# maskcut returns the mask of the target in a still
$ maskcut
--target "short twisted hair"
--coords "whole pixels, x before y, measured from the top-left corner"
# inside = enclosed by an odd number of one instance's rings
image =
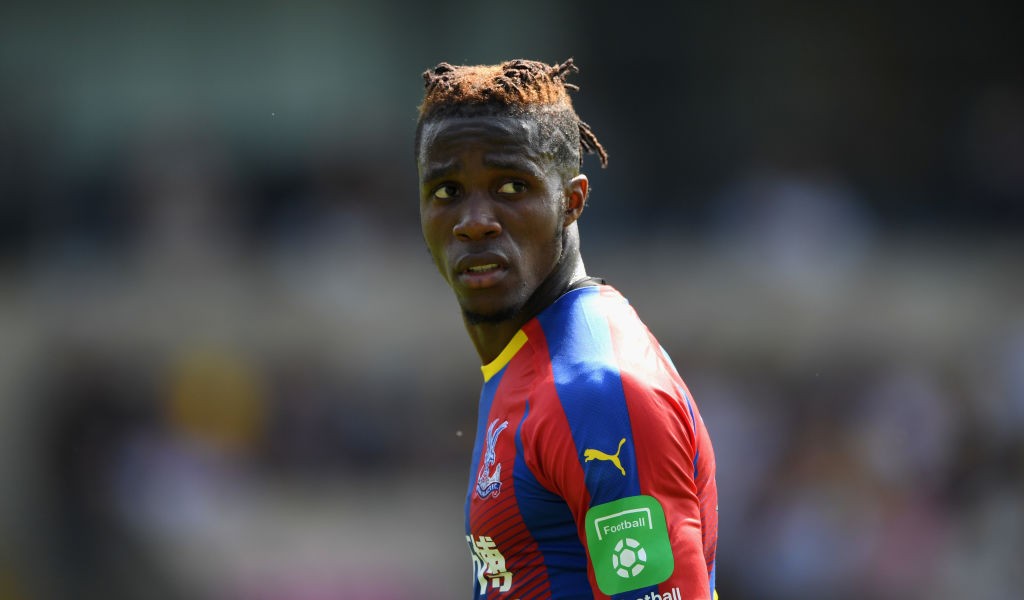
[[[423,103],[419,108],[419,118],[416,131],[415,146],[418,153],[424,122],[451,117],[484,116],[528,116],[535,118],[545,132],[551,134],[557,132],[562,135],[544,135],[551,145],[549,149],[556,160],[566,167],[580,168],[585,153],[597,153],[602,167],[607,165],[608,155],[589,126],[578,117],[572,105],[568,92],[579,90],[578,86],[566,82],[565,77],[579,71],[571,58],[560,64],[550,65],[541,62],[519,59],[504,62],[498,65],[454,66],[443,62],[423,73],[425,92]]]

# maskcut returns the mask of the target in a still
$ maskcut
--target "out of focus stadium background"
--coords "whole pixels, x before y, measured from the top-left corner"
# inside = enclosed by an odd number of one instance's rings
[[[412,138],[423,70],[439,62],[486,63],[514,57],[578,61],[576,107],[611,153],[607,171],[588,158],[593,194],[581,228],[588,268],[622,289],[668,349],[697,398],[716,445],[721,503],[719,586],[723,599],[1009,599],[1024,589],[1024,43],[1011,3],[668,3],[426,2],[106,2],[4,3],[0,24],[0,599],[444,599],[468,597],[471,574],[461,517],[480,374],[454,302],[430,263],[419,234]]]

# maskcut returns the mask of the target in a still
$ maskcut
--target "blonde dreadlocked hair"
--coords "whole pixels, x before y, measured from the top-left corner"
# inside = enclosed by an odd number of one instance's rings
[[[508,61],[495,65],[456,66],[443,62],[423,73],[425,93],[423,102],[420,106],[415,145],[418,152],[423,124],[427,121],[450,117],[491,115],[532,116],[543,126],[554,128],[563,135],[555,137],[563,143],[554,142],[553,155],[563,161],[575,161],[577,169],[581,164],[586,153],[597,153],[602,167],[607,166],[608,155],[589,126],[578,117],[572,105],[568,91],[579,91],[578,86],[565,82],[566,76],[579,71],[571,58],[560,64],[550,65],[540,62],[520,59]]]

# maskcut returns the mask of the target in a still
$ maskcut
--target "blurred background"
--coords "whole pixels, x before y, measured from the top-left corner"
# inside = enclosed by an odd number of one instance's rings
[[[587,159],[593,194],[581,226],[588,269],[619,287],[666,346],[696,397],[716,446],[720,495],[719,590],[723,599],[1004,599],[1018,596],[1024,581],[1024,43],[1012,3],[686,3],[410,2],[104,2],[5,3],[0,10],[0,600],[162,598],[249,600],[467,598],[471,579],[462,515],[479,384],[478,364],[453,300],[432,266],[420,237],[412,139],[424,70],[440,62],[489,63],[515,57],[578,62],[576,107],[611,154],[607,171]]]

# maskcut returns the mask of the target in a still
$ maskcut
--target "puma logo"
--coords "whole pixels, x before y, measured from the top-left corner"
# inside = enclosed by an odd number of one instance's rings
[[[614,455],[610,455],[602,451],[594,449],[585,449],[584,453],[585,461],[583,462],[588,462],[592,460],[597,460],[610,461],[619,469],[624,477],[626,473],[620,462],[619,457],[622,447],[626,441],[626,438],[622,438],[619,443],[617,451]]]

